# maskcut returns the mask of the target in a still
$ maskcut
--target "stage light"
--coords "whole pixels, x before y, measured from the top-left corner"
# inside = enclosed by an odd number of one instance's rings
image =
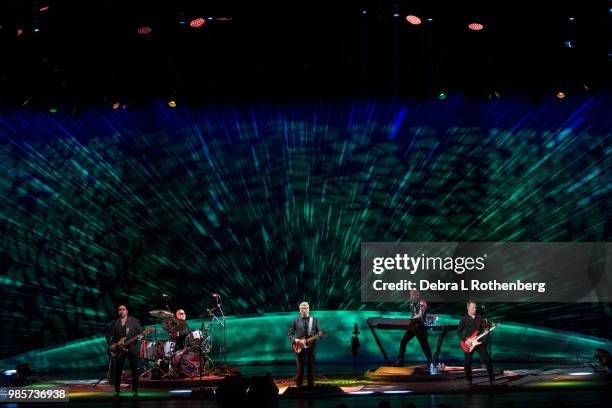
[[[425,20],[429,23],[433,22],[433,18],[428,18]]]
[[[367,10],[362,10],[361,13],[363,15],[367,15]]]
[[[202,27],[205,23],[207,21],[203,18],[201,17],[197,17],[199,18],[192,19],[189,24],[191,28],[198,28]]]
[[[576,18],[574,17],[570,17],[569,16],[568,21],[572,23],[576,21]]]
[[[396,17],[400,17],[400,14],[399,13],[395,13],[394,12],[393,17],[398,18]]]
[[[24,31],[22,30],[24,29],[18,28],[17,27],[16,33],[17,37],[18,37],[22,36]]]
[[[372,391],[352,391],[354,392],[349,392],[346,394],[359,395],[369,395],[375,393]]]
[[[137,30],[137,34],[142,35],[148,35],[152,32],[152,28],[148,26],[139,26]]]
[[[412,25],[419,25],[423,22],[421,20],[418,16],[412,15],[407,15],[406,18],[405,18],[408,23]]]
[[[413,391],[407,390],[390,390],[388,391],[383,391],[384,394],[405,394],[410,393]]]
[[[172,108],[175,108],[177,105],[177,103],[175,99],[174,98],[170,98],[167,103],[168,106]]]
[[[557,99],[565,99],[566,97],[566,95],[564,91],[558,91],[556,94]]]
[[[447,97],[447,93],[443,92],[445,91],[440,91],[442,92],[439,92],[438,97],[439,100],[445,100]]]
[[[575,47],[575,43],[571,40],[566,40],[568,41],[563,41],[563,47],[570,49],[574,48]]]
[[[38,27],[34,27],[36,28],[33,28],[33,32],[36,33],[40,32],[40,29]]]
[[[468,28],[473,31],[480,31],[484,29],[484,25],[480,23],[474,22],[468,24]]]
[[[10,369],[12,370],[7,370],[2,373],[6,376],[14,375],[18,372],[14,369]]]
[[[49,6],[44,6],[39,8],[39,12],[44,12],[49,10]]]
[[[593,375],[593,373],[591,372],[571,372],[573,373],[569,373],[569,375],[574,376],[586,376]]]
[[[191,394],[192,392],[192,390],[188,389],[179,389],[175,390],[170,390],[169,393],[174,394]]]
[[[112,109],[115,110],[119,109],[121,106],[120,102],[114,102],[112,105]]]
[[[57,113],[58,109],[57,111],[57,108],[53,107],[51,107],[47,110],[51,113]]]

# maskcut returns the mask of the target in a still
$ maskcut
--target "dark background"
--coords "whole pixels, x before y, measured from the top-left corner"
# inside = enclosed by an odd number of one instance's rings
[[[498,94],[525,94],[535,98],[562,90],[570,95],[608,88],[610,75],[610,5],[606,0],[580,1],[522,0],[504,2],[439,0],[435,1],[382,1],[348,0],[291,2],[218,0],[205,2],[156,0],[24,1],[10,0],[0,4],[0,42],[3,54],[0,65],[0,95],[5,104],[45,107],[65,101],[71,108],[93,103],[124,101],[131,105],[146,103],[154,97],[167,98],[174,94],[190,103],[225,100],[232,102],[273,98],[300,100],[305,98],[371,96],[396,96],[425,98],[453,88],[484,99]],[[194,17],[210,18],[202,28],[192,29],[188,24]],[[404,20],[407,14],[419,15],[424,23],[412,27]],[[478,32],[467,30],[467,24],[476,20],[486,27]],[[148,36],[137,35],[137,28],[146,25],[153,29]],[[17,28],[24,30],[21,36],[16,35]],[[573,48],[563,46],[571,40]]]

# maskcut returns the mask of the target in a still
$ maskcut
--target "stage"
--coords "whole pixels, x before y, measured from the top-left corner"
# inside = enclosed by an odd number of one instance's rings
[[[490,388],[485,369],[475,368],[473,386],[468,386],[461,367],[448,365],[434,375],[427,373],[424,366],[410,365],[403,367],[367,367],[363,365],[325,365],[319,367],[314,390],[302,390],[295,392],[292,375],[293,367],[288,365],[245,366],[239,367],[241,374],[227,379],[228,384],[240,376],[247,387],[246,396],[254,378],[265,379],[266,373],[276,373],[269,376],[278,390],[278,397],[261,400],[261,396],[250,395],[241,400],[235,395],[224,406],[232,406],[237,402],[249,403],[254,398],[259,398],[258,406],[276,405],[286,407],[334,407],[344,402],[348,407],[375,406],[381,401],[389,401],[392,406],[439,406],[443,403],[449,406],[508,406],[508,401],[514,402],[515,406],[552,406],[555,400],[562,401],[563,406],[601,406],[612,397],[610,376],[589,365],[524,365],[500,364],[495,373],[495,386]],[[138,398],[132,397],[129,381],[122,384],[121,399],[113,399],[114,389],[104,380],[95,386],[98,379],[84,374],[75,376],[39,377],[29,387],[36,388],[63,387],[69,390],[70,406],[104,406],[111,402],[115,404],[136,404],[140,406],[216,406],[224,404],[216,400],[222,388],[223,376],[208,376],[200,378],[166,381],[141,381]],[[234,385],[225,385],[234,393]]]

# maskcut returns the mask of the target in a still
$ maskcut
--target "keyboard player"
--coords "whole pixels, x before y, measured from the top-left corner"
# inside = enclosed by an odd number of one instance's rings
[[[404,358],[407,345],[412,338],[416,336],[422,350],[427,360],[427,366],[429,367],[432,362],[432,355],[428,340],[428,333],[424,324],[426,317],[428,305],[427,301],[420,296],[420,292],[417,290],[410,290],[410,307],[412,316],[409,323],[409,327],[406,331],[401,341],[397,360],[395,364],[397,366],[404,366]]]

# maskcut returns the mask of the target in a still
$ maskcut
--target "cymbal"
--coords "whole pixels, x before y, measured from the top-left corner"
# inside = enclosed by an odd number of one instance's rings
[[[172,318],[174,315],[170,312],[166,310],[158,309],[154,310],[149,311],[149,314],[154,317],[159,318]]]
[[[175,318],[171,318],[162,323],[162,325],[161,325],[163,329],[169,332],[177,332],[182,331],[187,329],[187,325],[186,321],[183,320],[179,320]]]

